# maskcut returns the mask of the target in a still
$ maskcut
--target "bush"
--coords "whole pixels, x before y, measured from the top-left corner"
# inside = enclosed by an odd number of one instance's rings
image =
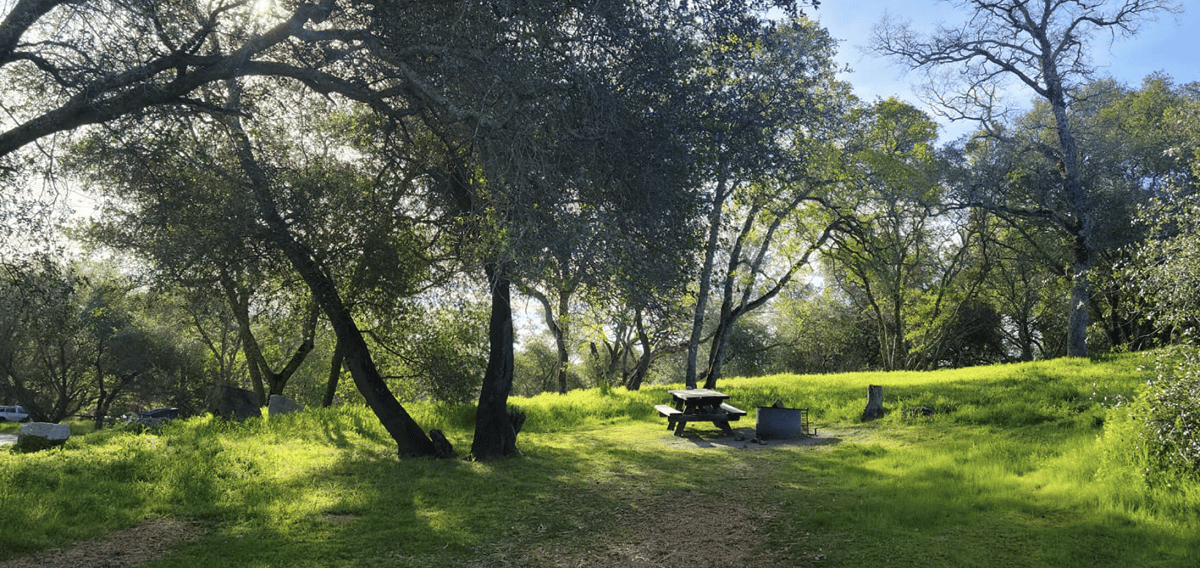
[[[1137,430],[1135,444],[1134,461],[1144,468],[1144,475],[1151,484],[1168,483],[1178,478],[1200,482],[1200,348],[1189,346],[1177,346],[1163,351],[1157,361],[1154,378],[1147,382],[1147,387],[1132,407],[1130,416]]]

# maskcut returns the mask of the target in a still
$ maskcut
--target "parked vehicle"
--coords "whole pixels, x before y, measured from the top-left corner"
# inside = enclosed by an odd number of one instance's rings
[[[169,421],[178,417],[180,413],[179,408],[159,408],[151,410],[140,411],[138,422],[147,426],[154,426]]]
[[[0,406],[0,422],[24,422],[29,420],[29,415],[22,406]]]

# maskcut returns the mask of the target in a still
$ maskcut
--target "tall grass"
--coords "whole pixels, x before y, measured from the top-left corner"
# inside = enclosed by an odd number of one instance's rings
[[[654,519],[654,503],[698,496],[760,507],[764,550],[808,559],[829,558],[835,565],[970,566],[1192,566],[1200,564],[1200,486],[1148,486],[1127,458],[1131,448],[1119,418],[1144,381],[1141,358],[1131,355],[1094,362],[1066,360],[941,372],[735,378],[718,386],[752,416],[735,426],[753,428],[753,406],[809,407],[815,426],[838,444],[759,451],[703,447],[718,431],[689,424],[687,439],[673,438],[653,409],[675,385],[654,385],[637,392],[592,390],[512,400],[529,417],[518,441],[522,456],[499,464],[425,459],[397,460],[394,445],[368,409],[347,407],[231,423],[204,417],[174,423],[152,432],[107,431],[74,437],[65,447],[33,454],[0,454],[0,559],[101,535],[156,517],[183,518],[201,526],[205,535],[156,565],[203,566],[508,566],[577,563],[646,538],[648,529],[628,519]],[[470,445],[473,407],[414,404],[409,409],[424,427],[442,429],[461,452]],[[886,416],[872,423],[859,423],[869,383],[884,386]],[[934,408],[933,417],[904,418],[900,411],[913,405]]]

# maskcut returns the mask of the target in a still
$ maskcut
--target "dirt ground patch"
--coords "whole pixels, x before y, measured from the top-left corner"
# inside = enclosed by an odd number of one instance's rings
[[[0,562],[0,568],[119,568],[136,566],[165,557],[175,545],[198,536],[201,531],[197,526],[182,521],[167,519],[151,519],[139,526],[113,533],[102,539],[76,543],[72,545],[43,551],[36,554]]]
[[[743,568],[747,566],[777,566],[785,563],[764,548],[766,536],[760,528],[772,515],[771,511],[756,510],[739,503],[729,503],[715,497],[681,495],[666,495],[645,507],[616,509],[604,524],[618,526],[631,536],[626,542],[616,542],[581,552],[577,546],[562,547],[544,543],[501,551],[485,561],[492,566],[572,566],[606,568],[657,568],[665,566],[701,566],[709,568]]]
[[[771,549],[769,529],[780,505],[749,504],[738,495],[759,490],[762,483],[769,483],[769,474],[749,468],[728,486],[728,495],[714,495],[691,491],[673,491],[634,503],[620,505],[605,514],[588,517],[585,526],[563,528],[550,526],[536,528],[556,535],[550,538],[519,536],[482,553],[479,561],[471,567],[549,567],[658,568],[666,566],[692,566],[708,568],[744,568],[748,566],[821,566],[827,558],[817,542],[806,543],[783,550]],[[822,432],[819,436],[754,443],[754,428],[735,429],[741,440],[724,434],[714,427],[695,426],[687,429],[684,436],[678,437],[666,430],[646,441],[673,450],[703,450],[740,452],[785,451],[838,443],[845,436],[855,437],[855,432]],[[619,482],[602,490],[620,492],[626,489]]]

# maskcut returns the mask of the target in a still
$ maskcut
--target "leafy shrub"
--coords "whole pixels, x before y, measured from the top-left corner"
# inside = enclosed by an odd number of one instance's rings
[[[1177,478],[1200,481],[1200,348],[1189,346],[1179,346],[1164,351],[1157,361],[1155,377],[1147,382],[1147,387],[1132,407],[1130,416],[1137,428],[1134,456],[1149,482],[1155,484]]]

